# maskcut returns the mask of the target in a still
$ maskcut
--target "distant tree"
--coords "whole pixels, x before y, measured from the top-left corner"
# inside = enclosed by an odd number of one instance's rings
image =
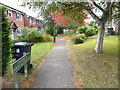
[[[46,31],[46,33],[52,35],[53,37],[54,33],[54,28],[55,30],[54,25],[55,23],[53,19],[52,21],[52,17],[49,15],[47,15],[46,22],[44,25],[44,27]]]
[[[63,11],[59,10],[50,14],[51,15],[53,20],[54,20],[60,25],[68,27],[72,29],[76,30],[76,28],[82,25],[84,25],[84,19],[86,18],[86,14],[84,12],[83,14],[79,12],[80,13],[71,13],[65,16]],[[77,20],[75,17],[75,16],[79,17]]]
[[[8,19],[5,17],[7,17],[5,13],[6,9],[6,7],[2,5],[0,5],[0,11],[3,11],[1,12],[2,16],[3,17],[0,17],[2,21],[2,23],[1,22],[0,24],[2,24],[2,76],[4,76],[6,74],[7,70],[8,63],[10,60],[10,36],[9,38],[10,34],[10,29],[9,31],[10,24],[8,23]]]
[[[102,53],[103,44],[105,29],[105,25],[107,21],[111,18],[112,18],[113,12],[113,8],[115,4],[118,6],[120,6],[118,3],[119,2],[114,2],[114,0],[109,0],[109,3],[108,1],[104,2],[100,1],[101,0],[96,1],[90,0],[89,2],[85,1],[87,2],[52,2],[52,1],[47,3],[45,2],[40,2],[42,1],[36,2],[35,2],[32,0],[30,1],[32,2],[27,2],[26,5],[32,6],[36,8],[38,8],[39,7],[43,12],[47,10],[48,12],[51,8],[53,13],[54,12],[57,10],[61,10],[64,11],[64,16],[68,17],[69,14],[74,13],[72,14],[79,12],[83,13],[84,12],[88,12],[95,20],[98,23],[99,27],[98,36],[96,45],[94,49],[94,52],[97,53]],[[102,13],[101,17],[100,17],[97,15],[95,14],[97,13],[92,10],[95,9],[99,9]],[[77,19],[79,20],[80,15],[72,15],[74,16],[69,18],[73,18],[77,20]],[[119,10],[118,11],[119,13]]]

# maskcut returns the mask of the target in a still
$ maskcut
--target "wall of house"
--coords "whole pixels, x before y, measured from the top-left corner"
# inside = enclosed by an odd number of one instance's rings
[[[8,17],[7,17],[10,23],[13,22],[15,23],[18,28],[22,28],[26,27],[31,28],[36,28],[41,27],[42,23],[41,23],[35,18],[31,16],[29,16],[24,13],[20,11],[18,11],[11,9],[7,9],[11,12],[10,13],[12,12],[12,18],[10,14],[9,16],[9,14],[6,10],[6,14],[8,14]],[[20,13],[22,18],[23,19],[16,19],[16,14],[19,13]],[[31,23],[30,21],[31,18]],[[35,21],[36,21],[36,22],[35,23]]]
[[[28,27],[29,29],[29,22],[28,17],[25,13],[24,16],[24,27]]]
[[[21,20],[17,20],[16,17],[16,12],[14,11],[12,11],[12,17],[8,17],[9,22],[13,22],[11,21],[15,22],[18,28],[23,28],[24,26],[24,16],[25,15],[21,14],[22,18]]]

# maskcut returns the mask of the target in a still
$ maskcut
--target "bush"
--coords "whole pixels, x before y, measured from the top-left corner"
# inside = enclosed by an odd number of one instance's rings
[[[21,36],[18,37],[18,41],[29,42],[42,42],[43,38],[42,35],[43,33],[36,30],[38,29],[35,28],[22,28],[21,31]]]
[[[91,36],[97,34],[96,29],[92,28],[88,28],[85,32],[86,37]]]
[[[81,26],[83,27],[80,27],[76,30],[80,32],[78,33],[82,33],[80,34],[85,33],[85,31],[90,27],[86,26]]]
[[[52,36],[47,34],[44,34],[43,37],[43,41],[47,42],[48,41],[52,41]]]
[[[79,35],[75,35],[81,37],[83,39],[85,39],[85,34],[77,34]]]
[[[83,34],[78,34],[80,35],[73,36],[72,39],[71,39],[74,44],[79,44],[84,42],[85,40],[85,35]]]
[[[18,40],[12,42],[33,42],[31,43],[43,42],[52,41],[52,36],[47,34],[45,34],[42,32],[37,31],[37,29],[35,28],[22,28],[21,30],[21,34],[18,38]]]
[[[3,76],[7,73],[7,69],[8,63],[9,62],[11,58],[10,57],[10,29],[9,31],[10,24],[8,23],[8,19],[5,17],[7,17],[5,13],[6,9],[6,7],[0,5],[0,12],[2,16],[1,18],[0,16],[0,18],[2,22],[2,23],[0,23],[1,24],[2,24],[2,28],[0,27],[2,30],[2,43],[0,42],[1,45],[0,46],[2,46],[2,49],[0,47],[0,50],[1,50],[3,51],[2,52],[2,53],[1,52],[1,51],[0,51],[0,53],[2,55],[2,59],[0,56],[0,65],[2,65],[2,69],[0,66],[0,76],[1,74],[1,70],[2,72],[2,76]]]
[[[86,26],[83,26],[78,28],[77,31],[79,31],[79,33],[84,34],[87,36],[85,37],[91,36],[97,34],[98,30],[97,26],[95,25],[90,25]]]

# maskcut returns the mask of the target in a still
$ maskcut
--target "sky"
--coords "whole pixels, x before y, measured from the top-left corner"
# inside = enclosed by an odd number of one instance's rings
[[[39,11],[36,11],[35,12],[32,9],[28,9],[27,7],[18,6],[22,3],[20,1],[23,1],[23,0],[0,0],[0,3],[3,3],[3,4],[7,5],[21,11],[27,14],[27,15],[32,16],[36,18],[38,16],[38,13]],[[93,20],[93,18],[91,18],[89,20],[88,19],[84,21],[89,22]],[[98,13],[95,14],[100,15],[99,11]],[[42,17],[39,17],[40,19],[44,19]],[[88,17],[92,17],[89,14]],[[18,2],[19,1],[19,2]]]
[[[38,11],[34,12],[33,10],[26,8],[28,7],[24,7],[18,6],[21,4],[20,0],[0,0],[0,3],[2,3],[16,9],[21,11],[25,13],[30,16],[32,16],[36,18],[38,14]],[[18,3],[18,1],[19,1],[19,2]],[[42,18],[41,17],[41,19],[42,19]]]

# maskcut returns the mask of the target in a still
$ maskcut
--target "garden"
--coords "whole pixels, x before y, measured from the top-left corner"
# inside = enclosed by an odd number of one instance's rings
[[[118,88],[118,37],[116,36],[107,36],[109,37],[104,37],[104,41],[103,50],[104,53],[100,54],[93,53],[93,51],[92,51],[95,46],[96,40],[95,38],[89,38],[83,43],[79,44],[75,44],[70,40],[66,40],[66,44],[68,49],[68,54],[69,58],[73,65],[74,69],[74,79],[76,87],[81,88]]]
[[[24,80],[24,74],[18,74],[19,80],[20,78],[19,82],[21,86],[19,87],[24,88],[31,87],[34,81],[33,82],[35,73],[36,69],[37,71],[38,66],[39,66],[43,65],[41,64],[44,63],[44,60],[48,54],[49,50],[50,51],[54,44],[53,41],[53,37],[51,35],[47,34],[46,34],[43,32],[37,31],[37,29],[35,28],[23,28],[22,27],[21,32],[20,34],[22,35],[19,35],[17,40],[14,40],[10,39],[10,43],[13,44],[17,42],[23,42],[34,43],[34,44],[31,49],[31,63],[33,66],[34,67],[30,69],[29,74],[29,80],[27,81]],[[14,81],[12,73],[11,74],[12,70],[10,65],[12,62],[12,57],[11,59],[12,51],[9,52],[11,52],[9,58],[8,66],[6,70],[6,74],[4,75],[2,83],[3,83],[3,88],[13,88],[14,86]],[[32,79],[31,77],[32,75]],[[26,84],[27,82],[27,86]]]
[[[21,32],[19,36],[18,35],[17,40],[12,40],[10,36],[10,29],[9,31],[10,23],[9,24],[8,21],[4,12],[6,8],[3,8],[2,13],[2,27],[3,25],[2,32],[2,52],[2,70],[3,84],[3,88],[10,88],[14,87],[14,80],[12,77],[11,68],[10,64],[12,63],[12,55],[11,44],[18,42],[25,42],[34,43],[34,46],[32,46],[31,59],[31,64],[33,64],[33,68],[29,70],[29,80],[25,82],[23,74],[19,74],[19,79],[20,87],[23,88],[30,88],[34,82],[35,73],[38,68],[44,63],[44,60],[53,46],[54,45],[53,40],[53,36],[57,36],[57,34],[64,34],[66,38],[67,37],[66,41],[66,45],[68,50],[68,56],[70,61],[71,61],[74,68],[74,81],[77,88],[118,88],[118,42],[117,31],[116,33],[115,31],[113,36],[109,36],[107,32],[106,31],[104,36],[105,27],[105,23],[111,19],[111,23],[112,23],[112,19],[116,19],[116,21],[118,17],[112,17],[112,13],[108,13],[113,11],[113,5],[115,6],[114,8],[115,12],[117,12],[116,16],[119,16],[117,15],[119,11],[120,10],[116,9],[119,5],[118,3],[105,3],[99,2],[101,3],[90,2],[93,4],[77,2],[74,3],[70,2],[65,3],[59,2],[53,2],[49,3],[45,2],[34,2],[30,1],[32,2],[26,2],[25,1],[23,6],[27,6],[32,5],[36,10],[39,6],[39,9],[42,8],[41,11],[45,20],[44,25],[45,32],[38,31],[38,29],[36,28],[21,28]],[[99,25],[99,29],[98,27],[93,21],[88,24],[87,24],[83,21],[87,18],[88,13],[97,21]],[[94,12],[92,13],[91,13],[93,9],[97,9],[96,8],[100,9],[103,13],[99,18],[96,14],[96,17]],[[106,6],[104,8],[101,6]],[[86,11],[88,11],[88,12],[87,14]],[[69,30],[64,30],[67,29]],[[95,49],[93,48],[96,47]]]
[[[2,49],[0,49],[1,50],[0,55],[2,52],[2,57],[0,57],[0,59],[2,63],[0,63],[2,68],[0,68],[1,69],[2,69],[0,73],[1,73],[0,75],[2,78],[2,87],[5,88],[14,88],[14,80],[12,72],[11,63],[12,65],[12,55],[13,51],[12,48],[12,44],[16,43],[17,42],[27,42],[34,43],[33,47],[32,45],[31,54],[31,64],[34,66],[32,67],[34,68],[30,69],[29,74],[29,79],[27,82],[24,78],[24,74],[20,74],[18,75],[19,79],[20,87],[23,88],[27,88],[32,86],[32,83],[30,82],[33,82],[35,74],[36,69],[37,71],[38,66],[41,66],[44,61],[44,60],[48,54],[49,50],[50,51],[54,44],[53,41],[53,37],[49,34],[47,34],[44,32],[37,31],[39,30],[35,28],[21,28],[21,33],[17,36],[17,40],[13,40],[11,36],[13,36],[10,34],[12,34],[9,28],[10,26],[10,22],[9,24],[7,17],[6,19],[6,14],[4,13],[6,9],[6,7],[2,6],[0,6],[0,10],[2,11],[2,24],[3,28],[2,29],[2,44],[1,42]]]

